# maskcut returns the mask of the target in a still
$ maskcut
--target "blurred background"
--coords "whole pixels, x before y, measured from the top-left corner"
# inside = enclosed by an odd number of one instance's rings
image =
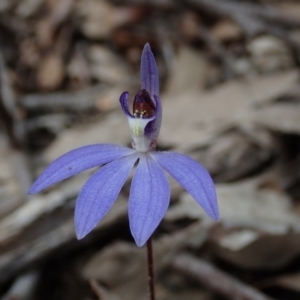
[[[33,181],[52,160],[71,149],[93,143],[112,143],[130,145],[130,134],[119,106],[119,96],[124,91],[129,91],[132,99],[139,89],[139,66],[142,47],[149,41],[159,68],[164,115],[158,148],[179,151],[192,156],[208,168],[216,183],[220,209],[220,220],[217,224],[207,218],[200,207],[172,180],[172,198],[169,210],[154,236],[154,244],[157,300],[215,300],[230,299],[263,300],[274,299],[291,300],[300,298],[300,95],[299,75],[300,55],[300,2],[295,0],[123,0],[0,0],[0,300],[17,300],[143,300],[147,298],[145,249],[136,248],[128,228],[127,204],[130,182],[126,184],[113,208],[90,235],[78,242],[75,237],[73,219],[75,200],[83,184],[94,170],[83,173],[59,184],[38,195],[27,196],[26,192]]]

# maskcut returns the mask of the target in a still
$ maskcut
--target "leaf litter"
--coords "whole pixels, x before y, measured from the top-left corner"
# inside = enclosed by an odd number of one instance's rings
[[[186,152],[208,168],[215,179],[220,207],[220,221],[212,224],[186,193],[171,181],[172,199],[168,213],[155,234],[157,299],[220,299],[218,294],[227,299],[298,299],[300,292],[298,263],[300,255],[299,231],[300,135],[299,74],[297,56],[299,49],[299,4],[295,2],[272,1],[266,6],[256,2],[190,0],[178,10],[178,1],[78,1],[28,0],[22,1],[0,1],[0,8],[3,18],[0,23],[1,38],[0,43],[4,64],[1,68],[0,111],[1,122],[0,137],[0,294],[3,299],[116,299],[147,299],[144,251],[135,248],[129,233],[126,212],[129,183],[125,186],[114,208],[89,238],[79,242],[75,239],[72,212],[79,188],[89,175],[85,173],[51,188],[44,194],[28,198],[25,189],[48,163],[68,150],[91,143],[111,142],[129,145],[130,138],[118,105],[118,97],[123,90],[134,91],[138,84],[139,54],[144,43],[149,41],[156,55],[161,75],[164,118],[158,148]],[[223,278],[232,291],[219,284],[216,278]],[[193,264],[200,266],[195,272]]]

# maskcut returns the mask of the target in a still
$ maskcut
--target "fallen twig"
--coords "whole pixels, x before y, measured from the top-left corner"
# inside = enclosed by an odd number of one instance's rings
[[[201,259],[192,256],[188,254],[179,254],[173,259],[172,267],[176,270],[196,279],[206,287],[211,290],[226,297],[231,300],[271,300],[273,299],[261,293],[257,290],[234,278],[222,271],[218,269],[209,263]]]
[[[73,111],[81,111],[84,109],[92,109],[95,105],[95,100],[104,89],[104,84],[100,84],[77,92],[69,93],[65,92],[61,92],[43,95],[41,94],[35,94],[27,95],[20,99],[21,105],[28,109],[40,109],[47,108],[47,111],[51,110],[55,110],[64,108]]]

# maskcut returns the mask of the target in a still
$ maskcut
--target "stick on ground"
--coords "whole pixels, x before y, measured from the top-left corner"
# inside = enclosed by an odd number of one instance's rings
[[[173,261],[172,266],[174,269],[191,277],[192,277],[209,289],[231,300],[271,300],[273,299],[263,294],[257,290],[234,278],[222,271],[218,269],[206,261],[192,256],[188,254],[178,254]]]

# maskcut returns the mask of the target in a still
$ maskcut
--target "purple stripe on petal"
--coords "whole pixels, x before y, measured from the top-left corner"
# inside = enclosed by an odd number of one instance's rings
[[[187,156],[178,153],[170,152],[153,152],[151,154],[162,167],[172,176],[176,179],[183,188],[187,190],[191,195],[210,217],[217,220],[219,216],[218,209],[217,199],[214,184],[209,174],[205,168],[201,166],[198,162]]]
[[[100,166],[118,158],[131,154],[135,151],[134,150],[127,148],[111,144],[95,144],[78,148],[66,153],[54,161],[44,170],[31,187],[28,193],[30,194],[34,194],[50,186],[63,180],[79,173],[83,171],[96,166]]]
[[[159,77],[155,59],[150,47],[151,46],[147,43],[144,47],[142,52],[141,59],[140,77],[141,81],[141,87],[142,89],[146,89],[153,98],[154,95],[159,96]]]
[[[138,158],[137,154],[133,154],[119,159],[109,163],[96,172],[86,183],[83,187],[77,199],[75,211],[75,229],[78,240],[85,237],[97,224],[101,219],[109,210],[115,201],[119,194],[135,163]]]
[[[158,164],[147,154],[140,156],[140,160],[133,178],[130,192],[129,203],[129,219],[131,231],[136,243],[139,247],[143,246],[157,227],[168,209],[170,197],[170,193],[169,184],[164,172]]]

